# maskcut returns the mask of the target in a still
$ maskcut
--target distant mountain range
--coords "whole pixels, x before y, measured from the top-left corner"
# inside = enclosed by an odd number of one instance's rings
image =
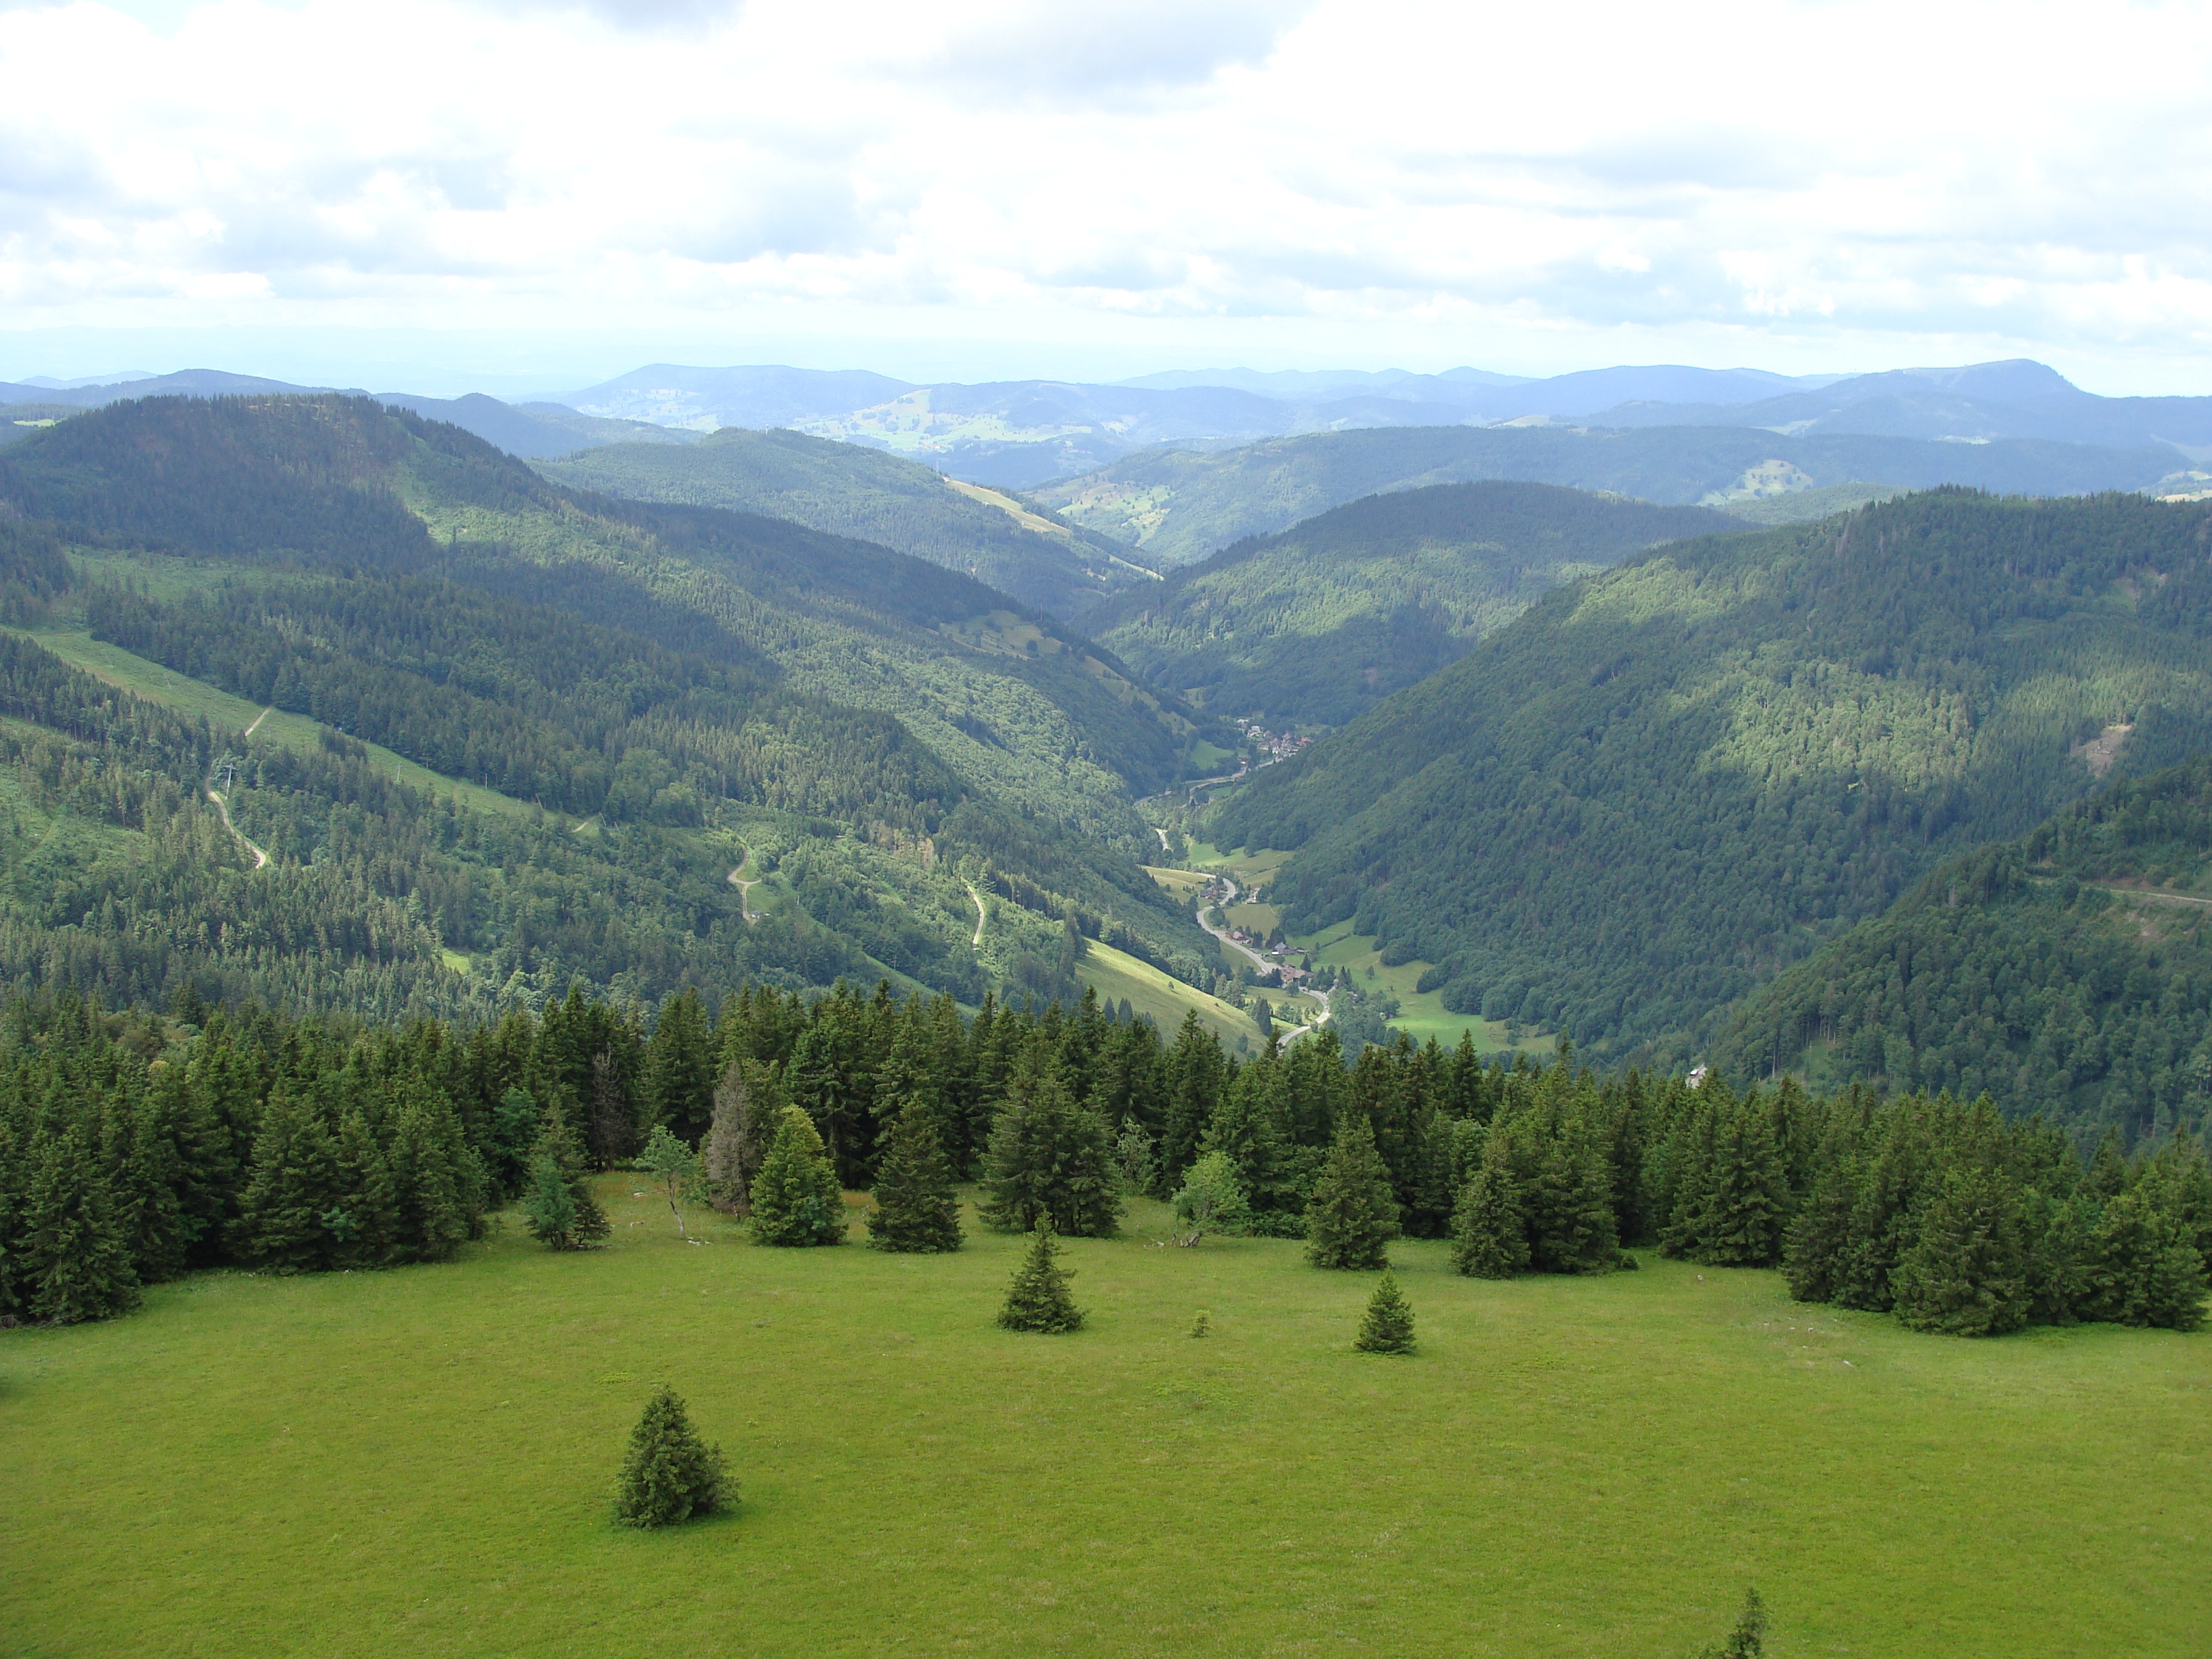
[[[648,422],[603,419],[559,404],[511,404],[479,393],[447,400],[404,393],[381,393],[378,401],[430,418],[451,422],[519,458],[530,459],[564,456],[583,448],[613,443],[690,443],[701,434]],[[19,383],[0,382],[0,404],[12,410],[15,418],[0,424],[0,443],[5,443],[44,422],[122,401],[166,396],[203,398],[318,393],[341,389],[306,386],[210,369],[195,369],[160,375],[103,375],[64,381],[41,376]]]
[[[2014,440],[2162,452],[2152,479],[2212,461],[2212,398],[2105,398],[2084,392],[2039,362],[2019,361],[1838,377],[1666,365],[1612,368],[1529,380],[1465,367],[1446,372],[1177,370],[1111,385],[1048,380],[918,384],[866,371],[821,371],[774,365],[709,368],[655,364],[581,390],[514,405],[477,394],[452,400],[380,393],[383,401],[456,424],[524,459],[552,459],[613,442],[690,442],[720,428],[787,428],[897,454],[973,483],[1024,490],[1107,468],[1141,451],[1221,449],[1273,439],[1364,428],[1567,425],[1592,429],[1727,427],[1793,437],[1882,437],[1975,447]],[[327,391],[212,369],[152,376],[0,383],[0,404],[32,406],[9,425],[128,398]],[[2026,486],[2055,494],[2071,487],[2054,480]],[[2178,490],[2188,494],[2212,481],[2182,478]]]

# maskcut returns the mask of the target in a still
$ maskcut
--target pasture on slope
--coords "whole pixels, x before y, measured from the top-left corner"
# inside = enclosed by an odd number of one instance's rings
[[[106,1325],[0,1332],[0,1485],[26,1497],[0,1516],[0,1622],[14,1654],[498,1655],[1272,1654],[1351,1648],[1395,1655],[1686,1655],[1722,1633],[1748,1583],[1770,1601],[1776,1654],[2193,1655],[2212,1608],[2202,1564],[2212,1337],[2089,1326],[1974,1343],[1915,1335],[1886,1317],[1790,1304],[1774,1273],[1694,1269],[1645,1255],[1641,1273],[1494,1283],[1455,1278],[1438,1243],[1394,1246],[1421,1344],[1410,1360],[1353,1355],[1348,1345],[1372,1279],[1308,1269],[1295,1243],[1214,1238],[1194,1250],[1152,1249],[1166,1212],[1139,1203],[1121,1239],[1066,1243],[1090,1328],[1067,1338],[1010,1335],[991,1322],[1022,1242],[983,1233],[951,1257],[757,1249],[719,1221],[688,1247],[639,1182],[605,1180],[614,1247],[583,1256],[547,1254],[507,1227],[451,1265],[290,1279],[222,1273],[155,1289],[142,1313]],[[668,1381],[729,1455],[742,1500],[728,1516],[665,1534],[622,1532],[606,1506],[625,1436],[655,1381]]]

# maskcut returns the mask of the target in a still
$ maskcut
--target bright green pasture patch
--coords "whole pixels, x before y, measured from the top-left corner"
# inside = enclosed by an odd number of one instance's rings
[[[1177,979],[1138,957],[1094,940],[1088,946],[1076,970],[1084,985],[1095,989],[1102,1000],[1129,1000],[1133,1013],[1149,1015],[1163,1033],[1171,1036],[1188,1012],[1195,1010],[1201,1022],[1233,1047],[1241,1038],[1249,1050],[1260,1043],[1258,1027],[1237,1008]]]
[[[1389,1024],[1424,1043],[1432,1036],[1445,1048],[1455,1046],[1463,1032],[1471,1033],[1476,1048],[1482,1052],[1499,1052],[1512,1047],[1539,1055],[1556,1050],[1556,1034],[1526,1034],[1517,1044],[1508,1044],[1506,1023],[1449,1012],[1442,1006],[1440,988],[1424,993],[1416,988],[1421,973],[1431,964],[1417,961],[1393,967],[1382,965],[1375,939],[1354,934],[1348,919],[1317,933],[1294,939],[1292,943],[1314,952],[1316,968],[1345,967],[1350,970],[1355,985],[1363,994],[1385,990],[1399,998],[1402,1013]]]
[[[451,1267],[288,1280],[217,1275],[156,1291],[141,1314],[105,1327],[0,1332],[0,1624],[9,1655],[479,1656],[1268,1655],[1347,1650],[1395,1656],[1682,1656],[1719,1637],[1748,1583],[1771,1602],[1776,1655],[2196,1656],[2212,1612],[2203,1471],[2212,1453],[2212,1339],[2097,1327],[1978,1343],[1913,1335],[1886,1318],[1791,1304],[1775,1275],[1666,1264],[1597,1279],[1461,1280],[1433,1243],[1393,1250],[1419,1325],[1417,1357],[1366,1358],[1347,1347],[1372,1278],[1308,1269],[1294,1242],[1210,1240],[1197,1249],[1153,1249],[1164,1213],[1144,1204],[1123,1240],[1066,1243],[1091,1328],[1067,1338],[1009,1335],[991,1323],[1019,1243],[987,1234],[951,1258],[752,1248],[717,1220],[686,1246],[660,1202],[619,1176],[606,1182],[614,1248],[556,1257],[507,1232]],[[659,1534],[617,1531],[605,1504],[629,1425],[664,1378],[726,1450],[744,1500],[732,1516]]]
[[[1193,744],[1189,763],[1194,769],[1203,770],[1224,764],[1236,759],[1236,751],[1216,744],[1208,740],[1201,738]]]

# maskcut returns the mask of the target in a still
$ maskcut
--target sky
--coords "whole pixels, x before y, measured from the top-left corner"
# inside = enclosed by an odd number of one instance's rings
[[[0,0],[0,378],[207,366],[390,391],[556,390],[655,361],[871,368],[910,379],[1110,378],[1176,367],[1489,368],[1526,374],[1656,361],[1832,373],[2033,356],[2100,393],[2212,393],[2212,4],[1680,0],[1670,6],[1405,0]]]

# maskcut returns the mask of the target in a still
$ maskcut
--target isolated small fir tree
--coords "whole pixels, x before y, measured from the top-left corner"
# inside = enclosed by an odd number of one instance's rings
[[[612,1229],[592,1190],[584,1170],[584,1152],[557,1105],[547,1107],[540,1134],[526,1166],[521,1205],[526,1224],[534,1237],[555,1250],[577,1250],[592,1248],[605,1240]]]
[[[1394,1274],[1386,1267],[1369,1304],[1353,1346],[1358,1352],[1374,1353],[1409,1354],[1414,1351],[1414,1320],[1413,1311],[1402,1295]]]
[[[1210,1316],[1207,1311],[1200,1310],[1195,1316],[1188,1334],[1194,1339],[1205,1338],[1211,1334]]]
[[[750,1191],[750,1228],[756,1243],[781,1248],[840,1244],[845,1241],[847,1224],[842,1187],[821,1137],[806,1111],[797,1106],[787,1106]]]
[[[1317,1267],[1344,1270],[1371,1270],[1387,1266],[1387,1244],[1398,1232],[1398,1211],[1386,1168],[1376,1148],[1371,1126],[1364,1112],[1346,1111],[1307,1208],[1307,1259]]]
[[[1746,1601],[1725,1644],[1719,1648],[1705,1648],[1699,1659],[1763,1659],[1765,1635],[1768,1627],[1768,1615],[1755,1587],[1747,1591]]]
[[[891,1126],[878,1170],[872,1207],[866,1218],[870,1247],[889,1252],[931,1253],[959,1250],[963,1242],[951,1169],[943,1152],[935,1112],[924,1100],[910,1098]]]
[[[1495,1279],[1510,1279],[1528,1267],[1531,1255],[1510,1174],[1502,1166],[1485,1162],[1467,1182],[1453,1214],[1451,1231],[1453,1267],[1462,1275]]]
[[[622,1524],[640,1528],[664,1527],[714,1512],[735,1498],[726,1484],[720,1449],[702,1442],[690,1425],[682,1401],[665,1385],[659,1388],[633,1431],[617,1486],[614,1516]]]
[[[997,1318],[998,1324],[1007,1330],[1054,1334],[1071,1332],[1081,1328],[1085,1315],[1073,1304],[1067,1284],[1073,1274],[1058,1265],[1056,1242],[1048,1224],[1036,1229],[1024,1261],[1011,1281],[1006,1302]]]

